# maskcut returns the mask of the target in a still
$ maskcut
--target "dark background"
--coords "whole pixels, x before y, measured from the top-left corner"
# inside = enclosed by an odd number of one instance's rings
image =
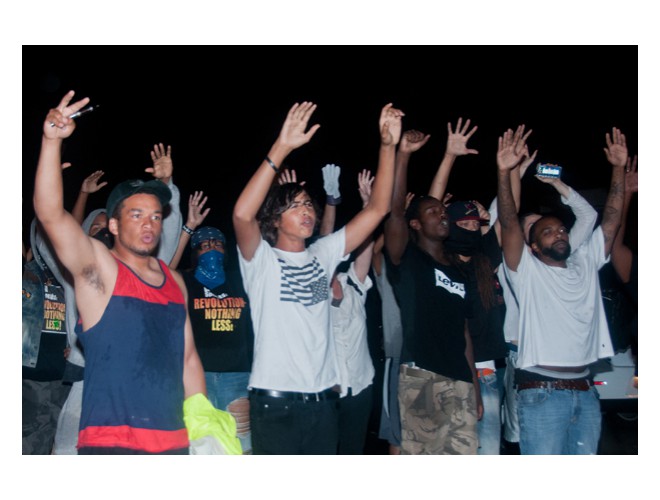
[[[204,224],[216,225],[231,237],[231,212],[238,195],[273,143],[289,108],[295,101],[311,100],[319,105],[309,124],[322,124],[311,143],[294,152],[285,162],[306,182],[315,199],[323,200],[321,168],[328,162],[342,166],[340,187],[344,202],[338,211],[338,225],[344,223],[358,209],[357,174],[364,167],[375,172],[379,140],[377,123],[381,107],[389,101],[405,112],[404,129],[415,128],[431,134],[431,141],[411,159],[409,190],[419,194],[426,192],[443,154],[447,135],[447,122],[469,117],[479,129],[467,144],[481,154],[458,158],[447,189],[458,199],[477,199],[487,206],[496,194],[495,158],[498,136],[521,123],[534,130],[529,140],[530,150],[539,149],[537,160],[563,165],[565,183],[584,192],[597,207],[604,199],[611,173],[604,154],[605,134],[617,125],[627,136],[630,155],[637,154],[637,47],[457,47],[453,46],[421,47],[23,47],[23,238],[33,216],[32,192],[43,121],[49,108],[56,106],[66,91],[74,89],[78,98],[88,96],[100,109],[79,119],[76,133],[64,143],[63,160],[74,164],[64,172],[66,208],[71,209],[83,178],[100,168],[110,185],[90,197],[87,210],[103,206],[113,185],[128,178],[150,178],[143,170],[152,165],[149,153],[156,142],[172,145],[175,183],[182,193],[182,215],[186,220],[188,195],[198,189],[208,194],[211,211]],[[523,210],[549,210],[559,200],[555,191],[527,174],[523,183]],[[637,248],[636,201],[632,207],[628,243]]]

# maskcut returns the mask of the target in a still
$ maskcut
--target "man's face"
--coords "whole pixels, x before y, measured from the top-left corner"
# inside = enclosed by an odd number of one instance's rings
[[[116,238],[115,247],[121,246],[140,256],[150,256],[154,251],[158,244],[162,229],[162,208],[158,199],[155,195],[144,193],[139,193],[126,198],[123,202],[119,220],[111,218],[109,228]]]
[[[538,254],[539,253],[556,261],[564,261],[570,256],[571,248],[569,242],[568,232],[566,228],[560,220],[554,217],[546,217],[539,220],[534,228],[534,234],[529,237],[534,239],[531,245],[533,251]]]
[[[479,220],[460,220],[455,222],[457,226],[469,231],[476,231],[480,230],[481,225]]]
[[[97,234],[101,230],[108,227],[108,217],[106,213],[99,213],[93,220],[89,230],[89,236],[93,236]]]
[[[197,255],[200,256],[212,250],[216,250],[224,254],[225,250],[224,245],[222,241],[211,238],[212,239],[202,241],[197,249]]]
[[[283,238],[306,239],[312,236],[315,227],[316,219],[316,213],[311,199],[307,193],[303,191],[296,196],[293,202],[281,215],[277,224],[278,234],[278,239]]]
[[[410,225],[419,235],[429,239],[442,240],[446,239],[449,234],[449,222],[445,207],[439,200],[431,199],[426,199],[420,203],[419,210],[419,214],[418,218],[410,220]]]

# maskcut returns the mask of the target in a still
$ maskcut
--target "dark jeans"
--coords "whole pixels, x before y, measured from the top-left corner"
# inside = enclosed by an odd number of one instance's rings
[[[373,391],[373,385],[370,385],[355,396],[349,395],[339,400],[339,432],[338,455],[364,454],[364,449],[369,419],[372,407]]]
[[[338,430],[338,422],[337,399],[314,402],[295,401],[282,398],[277,398],[249,393],[253,454],[283,455],[288,454],[312,454],[321,455],[336,454],[337,450]]]
[[[56,431],[59,414],[71,388],[69,385],[63,385],[61,380],[53,381],[38,381],[22,379],[22,454],[51,454],[54,438]]]

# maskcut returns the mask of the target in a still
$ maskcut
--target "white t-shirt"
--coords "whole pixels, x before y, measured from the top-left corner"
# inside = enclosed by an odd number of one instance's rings
[[[358,394],[372,383],[375,373],[368,347],[365,304],[368,290],[374,285],[367,274],[364,283],[360,282],[355,272],[354,263],[351,263],[348,272],[338,274],[337,278],[342,287],[343,299],[338,307],[332,306],[331,311],[332,325],[340,373],[341,387],[341,396],[346,395],[349,387],[351,387],[353,396]],[[348,283],[349,277],[354,286]]]
[[[574,252],[591,236],[598,214],[588,201],[569,186],[569,195],[566,199],[564,195],[560,197],[562,203],[570,207],[575,217],[575,222],[569,233],[569,242]],[[518,318],[519,314],[517,300],[512,292],[504,271],[504,266],[500,265],[497,270],[497,275],[501,285],[506,306],[505,320],[503,329],[506,342],[518,342]],[[497,221],[497,198],[494,198],[489,209],[490,215],[490,227]],[[525,251],[531,255],[531,249],[525,244]]]
[[[613,351],[601,296],[598,271],[610,259],[605,257],[602,228],[598,227],[587,241],[571,254],[567,261],[567,268],[547,266],[524,248],[517,272],[506,267],[506,274],[517,298],[519,306],[518,353],[518,367],[523,369],[537,365],[564,366],[576,366],[587,365],[601,358],[612,356]]]
[[[283,391],[318,392],[339,384],[339,374],[330,322],[330,281],[335,268],[344,259],[345,233],[344,228],[318,240],[303,252],[287,252],[272,247],[262,239],[251,261],[246,261],[239,252],[239,262],[245,288],[250,300],[255,340],[253,365],[249,383],[251,387]]]

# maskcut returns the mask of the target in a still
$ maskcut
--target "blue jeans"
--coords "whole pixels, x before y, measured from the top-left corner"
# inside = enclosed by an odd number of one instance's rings
[[[503,427],[504,439],[511,443],[519,443],[519,433],[518,412],[517,408],[516,387],[514,381],[515,369],[518,353],[510,349],[508,355],[504,378]]]
[[[561,390],[543,388],[518,390],[517,397],[520,431],[520,454],[596,454],[601,430],[601,414],[598,393],[592,386],[589,391]]]
[[[498,370],[497,372],[489,375],[479,377],[479,381],[484,411],[482,419],[477,424],[477,430],[479,442],[479,446],[477,452],[480,455],[500,455],[501,423],[501,398],[503,385],[501,380],[503,377],[502,370]]]
[[[205,376],[208,400],[212,403],[215,408],[228,412],[236,419],[237,427],[237,436],[240,442],[244,454],[250,453],[252,449],[248,401],[248,384],[250,372],[205,372]],[[246,406],[243,408],[234,406],[240,398],[246,398],[243,402]]]

